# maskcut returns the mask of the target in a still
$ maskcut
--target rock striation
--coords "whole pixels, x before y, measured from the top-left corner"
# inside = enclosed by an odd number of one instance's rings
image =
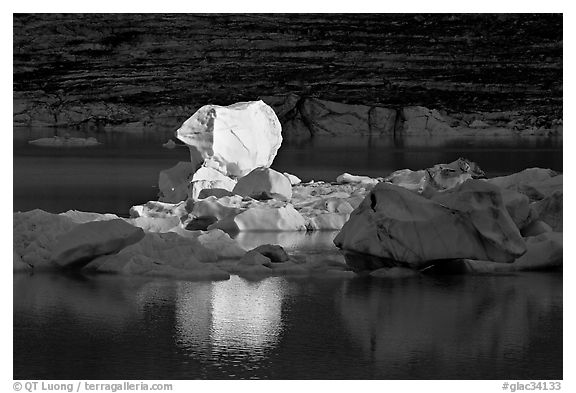
[[[562,118],[562,75],[563,65],[562,14],[439,14],[427,15],[405,14],[176,14],[15,14],[13,22],[14,29],[13,59],[14,125],[95,127],[110,125],[176,127],[205,102],[230,103],[255,99],[260,96],[279,96],[293,94],[312,101],[311,108],[320,100],[394,110],[397,119],[405,107],[421,106],[450,114],[454,122],[473,123],[477,118],[492,125],[497,121],[509,128],[552,128],[552,122]],[[372,127],[374,133],[387,132],[385,127]],[[488,120],[483,113],[499,112]],[[371,120],[381,117],[372,111]],[[297,110],[296,116],[311,112]]]

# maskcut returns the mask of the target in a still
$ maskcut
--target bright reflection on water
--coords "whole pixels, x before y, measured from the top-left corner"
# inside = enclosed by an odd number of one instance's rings
[[[246,353],[251,361],[260,360],[264,357],[266,352],[277,344],[282,328],[282,304],[286,283],[282,278],[275,278],[254,282],[246,281],[234,276],[231,281],[196,285],[180,284],[176,294],[176,319],[177,343],[192,351],[200,350],[207,351],[211,354]]]
[[[256,378],[294,379],[562,379],[562,273],[527,273],[494,276],[444,276],[389,280],[360,277],[352,279],[270,278],[260,281],[248,281],[237,277],[221,282],[182,282],[101,276],[14,275],[14,379],[189,379]]]

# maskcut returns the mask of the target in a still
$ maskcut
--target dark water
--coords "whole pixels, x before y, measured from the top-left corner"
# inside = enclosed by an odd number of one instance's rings
[[[131,206],[157,198],[158,172],[174,165],[179,161],[189,161],[188,149],[181,146],[171,150],[162,148],[161,144],[170,138],[172,130],[149,132],[90,134],[50,129],[19,129],[14,130],[14,211],[23,211],[38,208],[52,212],[61,212],[71,209],[127,215]],[[419,138],[400,140],[355,137],[351,138],[319,138],[309,141],[283,143],[273,164],[275,170],[292,173],[305,180],[335,181],[336,177],[345,172],[376,177],[385,176],[399,168],[421,169],[440,163],[450,162],[462,156],[477,162],[489,177],[510,173],[536,166],[562,171],[562,139],[514,138],[453,139],[449,140]],[[74,136],[94,136],[104,144],[96,147],[59,149],[28,145],[27,140],[51,136],[55,133],[69,132]]]
[[[288,279],[277,277],[254,282],[235,277],[222,282],[181,282],[102,276],[85,278],[50,275],[14,275],[14,379],[215,379],[240,378],[313,379],[562,379],[562,275],[557,273],[526,273],[495,276],[463,276],[425,277],[391,281],[361,277],[354,279]]]
[[[183,282],[109,276],[14,275],[14,379],[214,379],[237,378],[316,379],[562,379],[562,273],[525,273],[490,276],[432,276],[395,280],[356,278],[271,278],[252,282],[233,276],[230,280],[217,282]],[[82,149],[49,149],[28,145],[26,140],[51,135],[54,130],[17,130],[14,135],[14,210],[42,209],[55,212],[71,209],[127,214],[129,207],[155,198],[158,172],[188,158],[187,148],[161,149],[169,134],[97,134],[105,146]],[[463,156],[478,162],[490,177],[536,166],[562,170],[562,141],[497,139],[472,142],[427,140],[400,141],[357,139],[316,140],[304,145],[284,143],[273,165],[277,170],[291,172],[306,180],[332,180],[343,172],[381,177],[399,168],[419,169]],[[334,233],[302,234],[280,233],[272,234],[241,234],[237,240],[247,249],[263,243],[283,244],[290,253],[312,256],[338,252],[331,244]]]

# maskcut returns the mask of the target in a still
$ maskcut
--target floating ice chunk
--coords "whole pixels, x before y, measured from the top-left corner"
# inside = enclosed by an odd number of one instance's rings
[[[197,200],[198,199],[204,199],[209,197],[212,196],[216,197],[217,199],[220,198],[229,196],[233,196],[236,195],[232,192],[228,190],[220,188],[213,188],[211,189],[203,189],[199,192]]]
[[[534,237],[530,237],[526,238],[527,252],[511,264],[503,264],[482,260],[475,260],[467,259],[452,262],[447,268],[464,273],[491,273],[521,271],[558,269],[562,267],[563,263],[563,240],[562,233],[558,232],[547,232]]]
[[[72,229],[79,225],[69,218],[63,215],[49,213],[39,209],[31,210],[33,211],[13,213],[13,244],[14,252],[22,258],[23,262],[31,266],[36,270],[40,268],[54,268],[51,262],[51,258],[56,239],[63,233],[67,233]]]
[[[503,189],[501,191],[503,201],[506,209],[516,226],[521,229],[530,223],[534,218],[534,214],[531,213],[529,198],[525,195],[513,190]]]
[[[251,250],[259,253],[270,259],[270,261],[274,263],[279,262],[284,262],[289,260],[289,257],[285,250],[279,245],[263,244]]]
[[[521,229],[521,233],[523,237],[537,236],[543,233],[554,231],[548,224],[543,221],[538,220],[534,220],[528,225]]]
[[[206,231],[189,231],[179,227],[176,227],[171,230],[183,237],[184,237],[198,240],[203,246],[211,250],[217,254],[219,260],[224,259],[237,259],[242,257],[247,251],[239,245],[239,244],[226,233],[224,231],[217,229]]]
[[[516,260],[512,265],[517,270],[528,270],[561,267],[563,262],[563,234],[560,232],[547,232],[534,237],[526,238],[527,252]]]
[[[563,183],[563,176],[550,169],[534,168],[530,168],[511,175],[492,178],[486,180],[486,182],[497,186],[503,189],[509,189],[517,191],[528,196],[531,201],[541,200],[557,191],[562,191]]]
[[[271,265],[271,259],[257,251],[251,250],[246,253],[240,260],[237,265],[243,266],[246,265],[246,266],[263,265]]]
[[[35,140],[29,141],[28,143],[38,146],[49,147],[58,147],[62,148],[75,147],[83,147],[96,146],[101,144],[94,137],[82,138],[65,136],[65,137],[55,136],[51,138],[42,138]]]
[[[23,272],[30,271],[32,267],[28,264],[23,261],[20,255],[15,252],[17,251],[13,251],[13,272]]]
[[[218,219],[222,219],[222,218],[235,215],[243,211],[242,197],[238,196],[215,198],[217,197],[212,196],[207,198],[193,202],[191,201],[188,208],[191,216],[196,217],[214,216]]]
[[[157,201],[149,201],[143,205],[139,205],[131,207],[130,212],[130,217],[134,218],[141,217],[174,217],[172,216],[180,217],[184,217],[188,215],[188,211],[186,209],[186,201],[175,203],[168,203]]]
[[[202,166],[194,173],[188,194],[189,197],[195,200],[199,199],[199,195],[202,190],[218,188],[219,189],[223,189],[228,191],[232,191],[236,185],[236,181],[214,169],[206,166]]]
[[[177,138],[189,146],[193,163],[200,156],[205,162],[209,161],[221,172],[226,175],[242,177],[257,167],[270,167],[282,142],[281,125],[273,109],[261,101],[237,103],[226,107],[215,105],[205,105],[187,120],[182,125],[176,132]]]
[[[84,224],[80,224],[68,232],[61,234],[58,238],[52,252],[51,260],[58,265],[64,267],[71,267],[85,264],[96,257],[101,255],[112,254],[117,252],[129,245],[140,241],[144,236],[142,229],[133,226],[123,220],[120,219],[116,220],[88,222]]]
[[[563,228],[563,190],[558,190],[547,196],[541,200],[531,204],[531,209],[539,219],[549,225],[556,232],[562,232]]]
[[[69,211],[59,214],[69,218],[76,223],[80,224],[95,221],[103,221],[115,219],[119,219],[118,215],[107,213],[103,214],[99,213],[78,211],[76,210],[67,210]]]
[[[414,171],[407,169],[397,170],[384,179],[385,182],[395,184],[428,197],[436,193],[445,191],[455,187],[470,179],[484,178],[485,174],[477,164],[464,158],[459,159],[447,164],[437,164],[430,168],[422,170]]]
[[[336,182],[341,184],[350,183],[359,183],[367,185],[375,185],[383,179],[378,179],[367,177],[369,176],[364,176],[352,175],[348,173],[344,173],[344,174],[338,176],[336,180]]]
[[[309,229],[317,231],[329,231],[340,230],[348,220],[350,218],[350,214],[346,213],[323,213],[309,219],[307,226]]]
[[[282,207],[256,207],[250,208],[234,216],[229,216],[212,225],[209,229],[221,229],[228,233],[236,233],[240,231],[306,231],[306,222],[302,215],[296,211],[292,205],[288,204]]]
[[[176,143],[171,139],[166,142],[167,143],[162,144],[162,147],[169,149],[174,149],[176,147]]]
[[[147,233],[141,241],[125,248],[116,254],[97,258],[87,265],[84,269],[100,272],[113,273],[129,275],[140,275],[166,277],[185,280],[202,280],[229,279],[229,274],[214,264],[218,259],[217,253],[205,246],[195,237],[183,237],[175,233]]]
[[[292,185],[297,185],[301,183],[301,179],[298,177],[292,174],[285,172],[283,172],[283,175],[287,177],[291,184]]]
[[[250,197],[257,199],[269,199],[273,198],[285,201],[289,201],[292,196],[292,186],[290,180],[282,174],[270,168],[256,168],[246,175],[240,178],[232,191],[238,195]]]
[[[326,200],[326,207],[328,211],[329,212],[333,213],[350,214],[354,209],[348,201],[344,200],[339,200],[336,198],[330,198]]]
[[[141,228],[146,232],[161,232],[159,233],[169,232],[173,228],[180,225],[180,218],[176,216],[169,217],[138,217],[125,220],[135,226]]]
[[[216,229],[201,233],[198,237],[198,241],[207,248],[212,250],[217,253],[219,259],[228,258],[239,258],[243,256],[245,252],[245,250],[239,246],[237,242],[231,238],[228,234],[223,231]]]
[[[416,267],[433,260],[455,258],[470,258],[510,263],[527,251],[520,234],[504,207],[499,189],[480,180],[469,180],[453,190],[438,195],[438,200],[432,201],[400,187],[387,183],[378,184],[355,211],[333,242],[342,249],[408,263]]]
[[[212,281],[229,279],[230,275],[226,272],[216,266],[195,261],[190,257],[187,264],[182,266],[178,266],[172,265],[169,261],[151,257],[143,254],[121,253],[116,255],[100,257],[93,261],[88,267],[101,272],[113,273],[127,275],[134,275],[158,277],[192,281],[203,280],[208,280]]]
[[[123,253],[141,254],[163,260],[168,260],[171,265],[180,267],[184,266],[188,263],[188,259],[191,257],[200,262],[215,262],[218,258],[217,253],[206,247],[196,238],[186,238],[174,232],[166,233],[148,233],[141,241],[126,248]]]

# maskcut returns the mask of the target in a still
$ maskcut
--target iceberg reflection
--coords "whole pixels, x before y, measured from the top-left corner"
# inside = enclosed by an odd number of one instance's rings
[[[369,285],[363,280],[348,280],[340,305],[342,317],[350,333],[363,352],[365,359],[377,365],[376,378],[435,378],[439,374],[450,379],[459,378],[466,369],[468,379],[483,378],[501,379],[526,376],[522,369],[536,369],[531,378],[562,379],[562,327],[554,319],[562,318],[562,276],[557,274],[535,274],[527,273],[514,275],[462,277],[431,277],[400,280],[380,280],[379,285]],[[543,359],[538,355],[545,346],[559,355],[553,359]],[[510,375],[510,370],[517,370],[518,375]]]
[[[231,352],[249,354],[251,358],[263,356],[266,351],[275,347],[283,330],[282,303],[287,291],[286,283],[282,278],[274,277],[252,283],[234,275],[229,281],[210,283],[181,283],[178,288],[176,299],[176,327],[178,344],[193,352],[210,350],[213,356],[221,352],[230,356]]]

